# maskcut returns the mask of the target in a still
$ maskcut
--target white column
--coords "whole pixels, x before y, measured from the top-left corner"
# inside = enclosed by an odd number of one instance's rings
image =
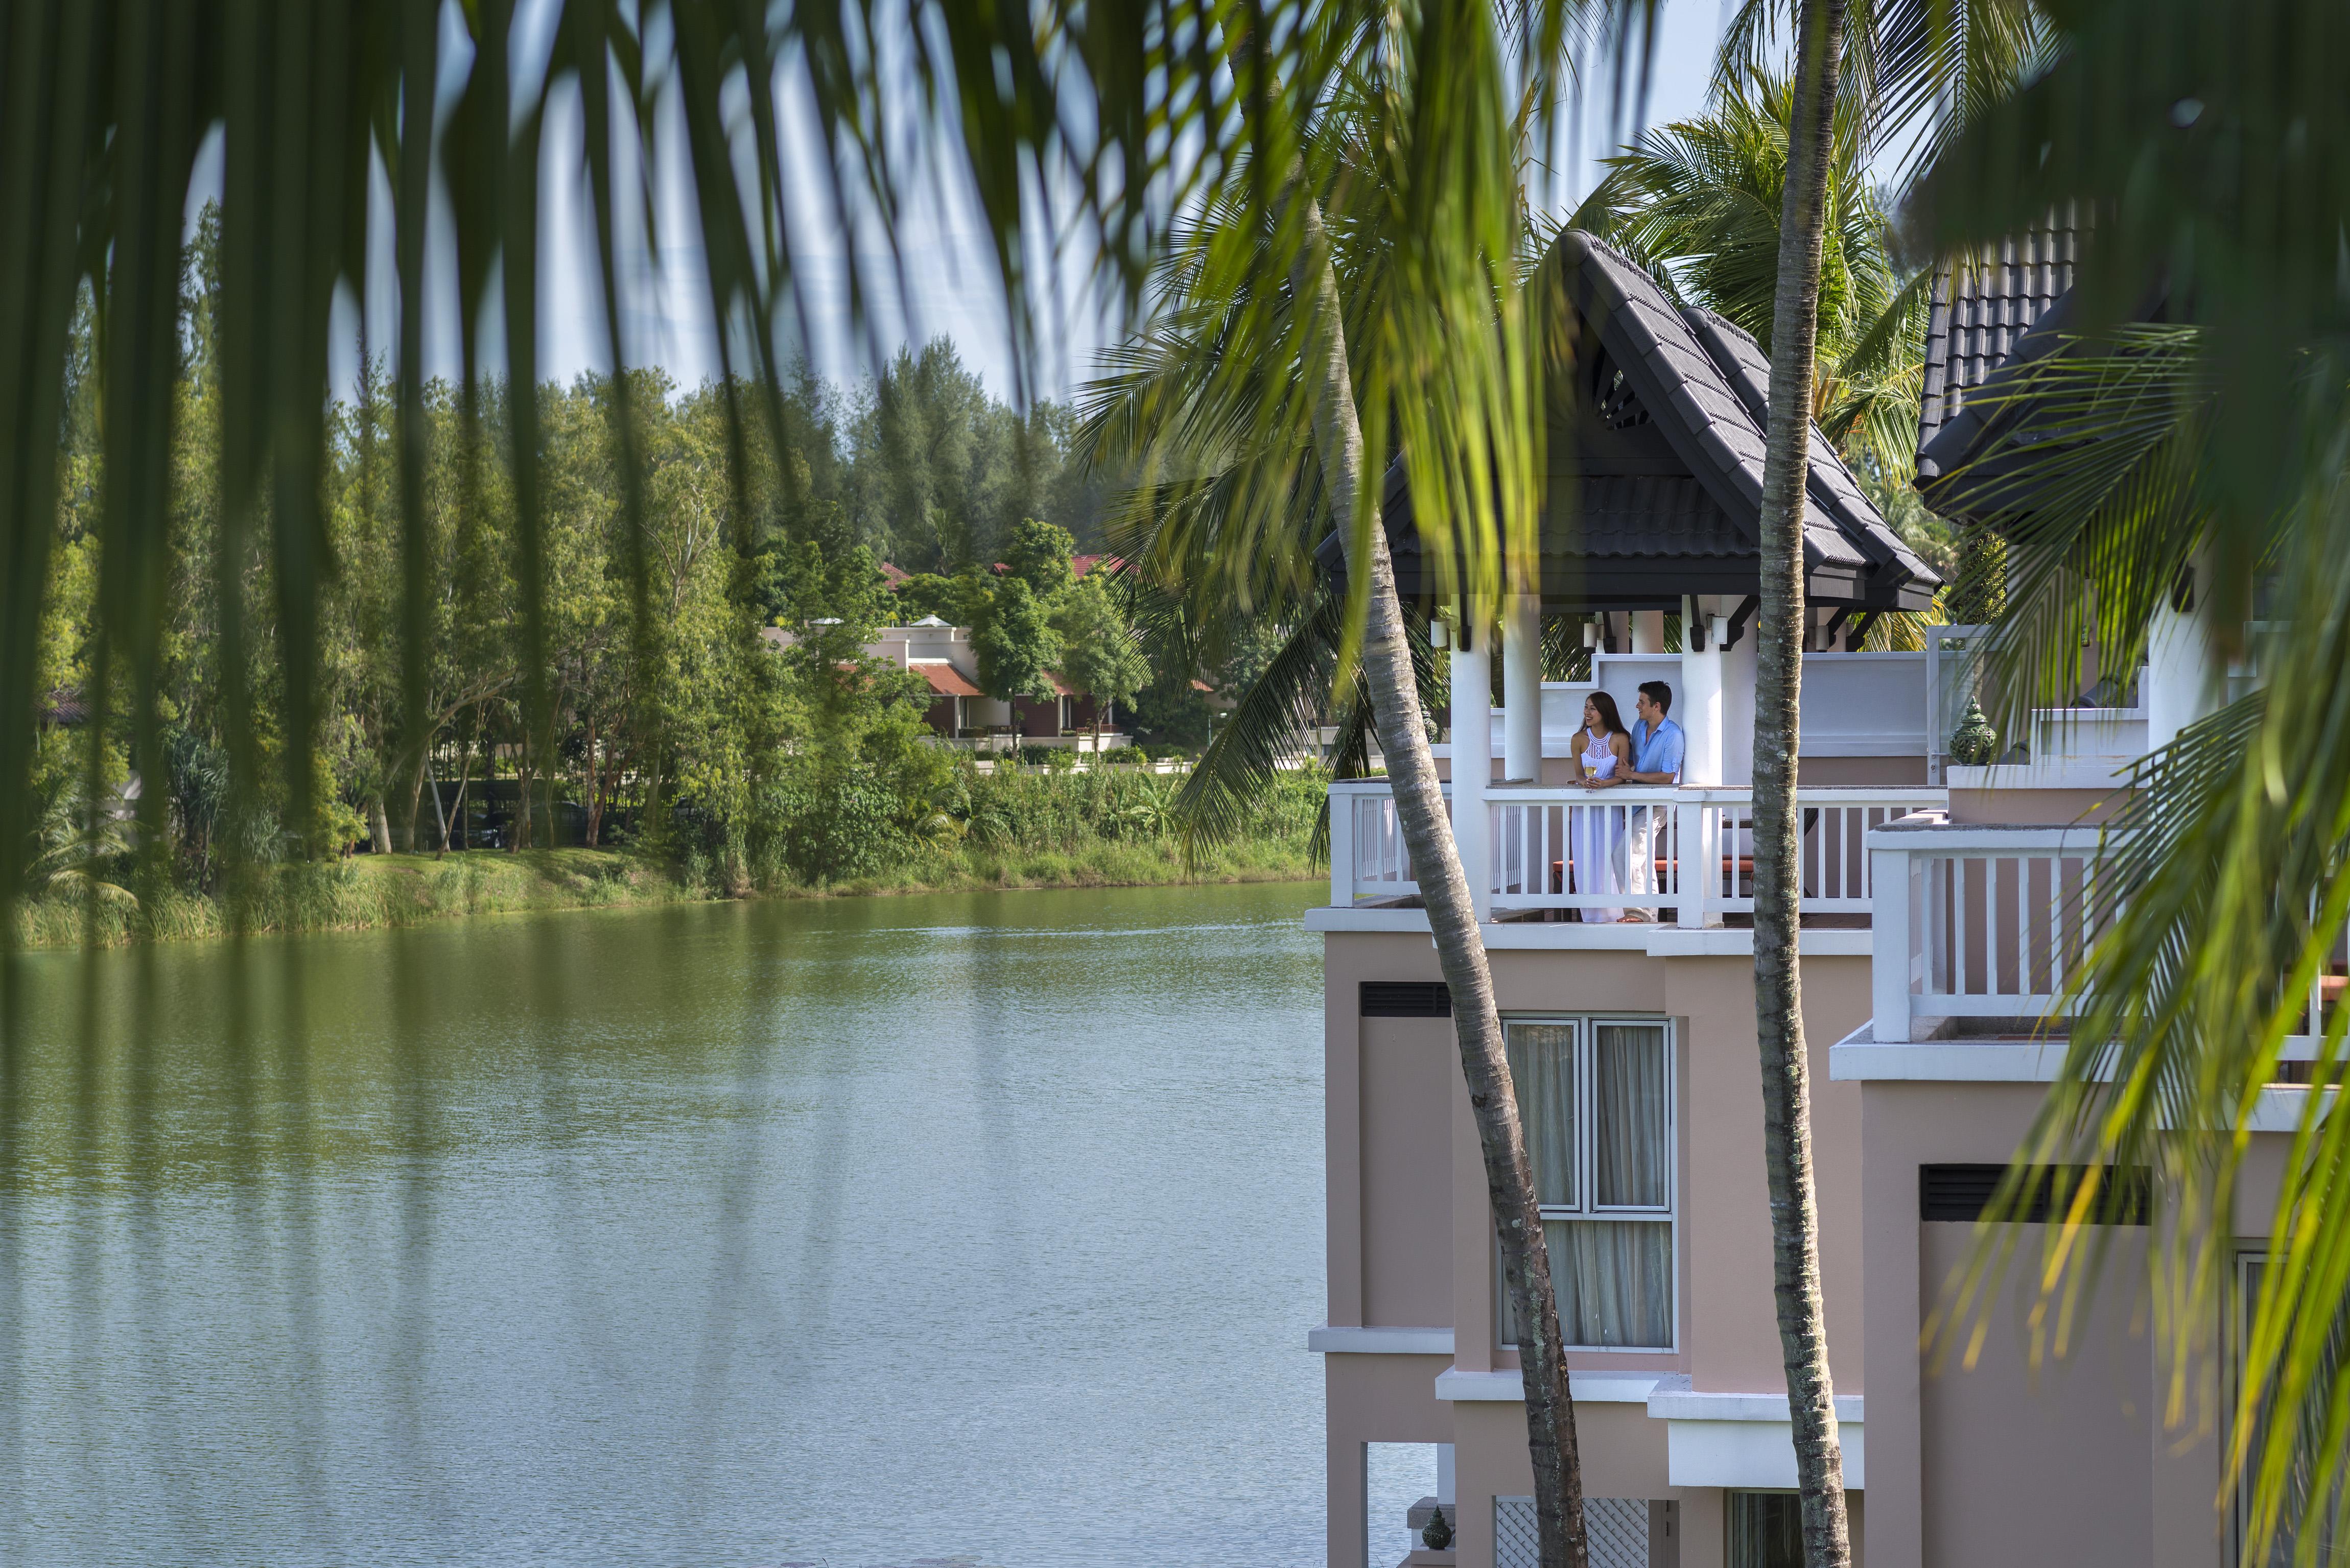
[[[1332,908],[1351,908],[1354,902],[1354,877],[1356,869],[1356,850],[1354,841],[1355,797],[1334,790],[1329,791],[1329,863]]]
[[[1541,775],[1541,647],[1540,600],[1538,596],[1518,595],[1503,600],[1503,644],[1504,712],[1503,780],[1511,782],[1538,782]]]
[[[1680,664],[1680,690],[1675,693],[1669,717],[1679,723],[1687,737],[1681,784],[1691,786],[1716,786],[1723,784],[1724,746],[1723,656],[1715,643],[1700,653],[1683,652]]]
[[[1685,750],[1680,783],[1690,789],[1723,784],[1724,739],[1724,656],[1720,646],[1723,626],[1711,625],[1704,651],[1686,651],[1692,639],[1686,620],[1679,684],[1669,714],[1684,730]],[[1720,923],[1720,915],[1708,906],[1721,889],[1721,846],[1720,817],[1697,800],[1684,800],[1677,810],[1682,900],[1679,908],[1679,923],[1690,928]]]
[[[1908,1044],[1911,1036],[1912,897],[1911,859],[1907,850],[1873,847],[1867,850],[1871,859],[1872,901],[1871,925],[1873,1039],[1879,1044]]]
[[[2181,730],[2218,707],[2221,677],[2209,625],[2198,609],[2173,609],[2167,597],[2156,611],[2150,625],[2144,701],[2148,721],[2148,750],[2158,749],[2172,741]]]
[[[1488,606],[1471,600],[1469,612],[1455,625],[1451,666],[1451,773],[1454,836],[1479,922],[1489,915],[1492,878],[1490,861],[1487,795],[1492,773],[1491,673],[1492,618]]]

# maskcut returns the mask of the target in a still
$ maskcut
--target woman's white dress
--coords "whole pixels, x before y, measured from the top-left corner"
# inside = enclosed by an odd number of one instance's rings
[[[1575,891],[1586,894],[1622,892],[1621,869],[1617,864],[1624,836],[1624,808],[1597,804],[1602,797],[1595,796],[1590,804],[1575,803],[1568,807],[1572,818],[1570,838]],[[1607,735],[1594,737],[1585,730],[1586,743],[1580,758],[1586,775],[1599,779],[1612,778],[1617,761]],[[1620,920],[1624,912],[1621,907],[1584,908],[1580,915],[1585,923],[1607,923]]]

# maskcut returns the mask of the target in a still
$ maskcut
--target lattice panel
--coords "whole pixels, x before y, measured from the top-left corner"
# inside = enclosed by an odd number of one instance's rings
[[[1533,1499],[1497,1497],[1494,1501],[1495,1542],[1495,1568],[1540,1568],[1539,1535],[1535,1506]]]
[[[1648,1568],[1649,1505],[1647,1500],[1586,1498],[1585,1507],[1590,1568]],[[1497,1497],[1494,1502],[1495,1568],[1540,1568],[1538,1523],[1533,1499]]]
[[[1649,1505],[1647,1500],[1623,1499],[1586,1499],[1585,1510],[1590,1568],[1648,1568],[1649,1558]]]

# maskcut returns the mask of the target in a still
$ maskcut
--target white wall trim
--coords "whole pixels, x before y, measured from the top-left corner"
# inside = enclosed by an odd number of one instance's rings
[[[1782,1394],[1692,1391],[1683,1379],[1666,1379],[1648,1397],[1647,1405],[1651,1417],[1676,1420],[1788,1424],[1791,1420],[1789,1400]],[[1837,1396],[1834,1401],[1839,1424],[1856,1424],[1864,1420],[1864,1396]]]
[[[1308,1331],[1307,1350],[1319,1354],[1453,1355],[1455,1345],[1454,1331],[1449,1327],[1371,1327],[1319,1325]]]
[[[1747,957],[1752,953],[1752,930],[1738,929],[1689,929],[1642,922],[1588,924],[1541,921],[1485,922],[1480,929],[1488,950],[1624,950],[1662,958],[1717,956]],[[1304,929],[1319,933],[1362,932],[1428,935],[1429,928],[1424,909],[1318,906],[1304,911]],[[1869,957],[1873,951],[1873,933],[1868,929],[1804,929],[1799,936],[1799,952],[1805,957]]]
[[[1413,909],[1344,908],[1326,906],[1308,909],[1305,913],[1304,928],[1310,931],[1393,932],[1428,934],[1429,929],[1424,910]]]
[[[1693,1391],[1686,1375],[1662,1378],[1646,1401],[1648,1416],[1667,1422],[1669,1480],[1674,1486],[1784,1489],[1797,1485],[1788,1397],[1784,1394]],[[1835,1398],[1846,1485],[1857,1490],[1865,1486],[1864,1397],[1842,1396]]]
[[[1975,1083],[2051,1083],[2060,1075],[2067,1052],[2067,1042],[2061,1039],[1991,1041],[1983,1040],[1950,1040],[1878,1044],[1863,1031],[1830,1048],[1830,1076],[1833,1081],[1933,1081]]]
[[[1440,1374],[1435,1380],[1435,1397],[1447,1401],[1492,1401],[1523,1402],[1524,1395],[1523,1374],[1516,1370],[1472,1372],[1453,1368]],[[1570,1372],[1570,1393],[1580,1403],[1641,1403],[1647,1400],[1660,1380],[1657,1376],[1602,1373]]]

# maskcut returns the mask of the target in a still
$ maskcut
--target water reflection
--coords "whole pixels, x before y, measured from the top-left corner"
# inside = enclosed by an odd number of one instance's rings
[[[0,1171],[0,1545],[19,1563],[629,1563],[1041,1565],[1320,1562],[1322,1460],[1319,1367],[1298,1348],[1321,1303],[1319,951],[1295,921],[1312,889],[1288,887],[1010,895],[578,914],[394,933],[24,960]]]

